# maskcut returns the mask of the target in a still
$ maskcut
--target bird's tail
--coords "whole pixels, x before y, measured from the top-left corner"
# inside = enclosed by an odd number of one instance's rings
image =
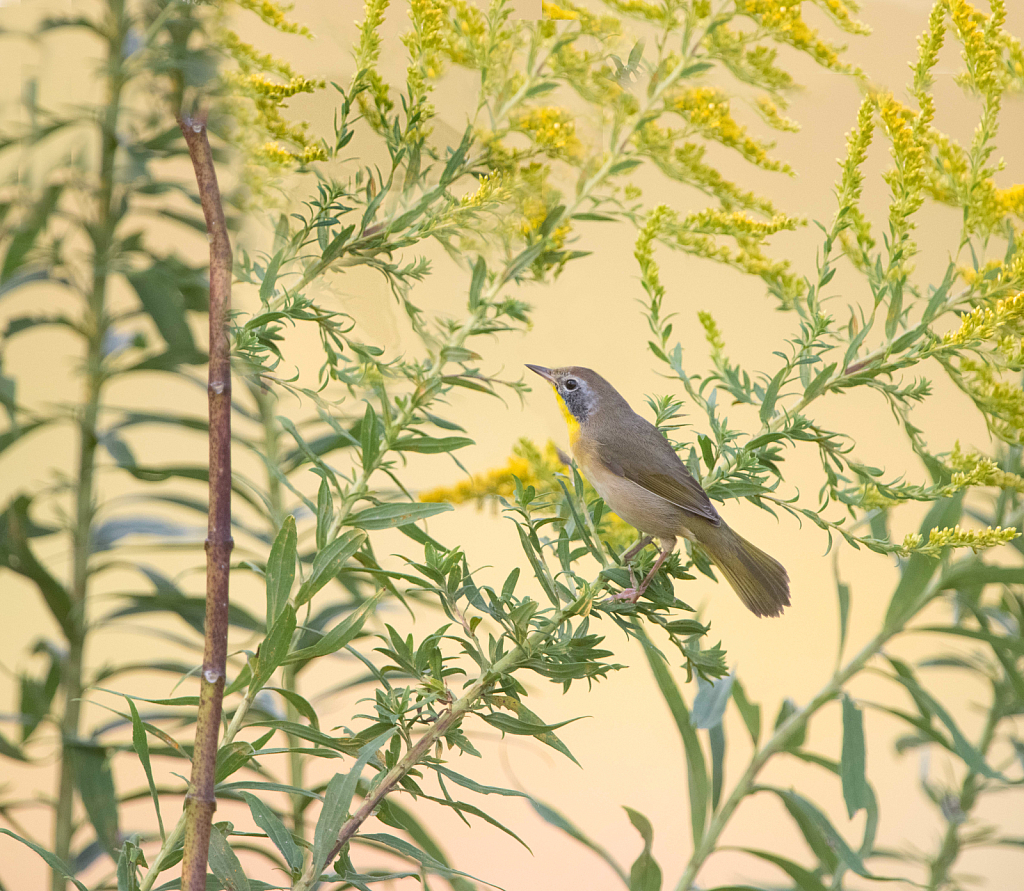
[[[699,543],[718,567],[747,607],[758,616],[779,616],[790,603],[788,575],[784,567],[776,560],[740,536],[723,522],[720,526],[703,525],[698,529],[691,529]]]

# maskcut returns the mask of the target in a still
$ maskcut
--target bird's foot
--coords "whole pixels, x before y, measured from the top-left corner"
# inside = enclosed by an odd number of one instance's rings
[[[613,595],[609,599],[610,602],[627,602],[635,604],[643,592],[643,588],[639,588],[635,587],[625,589]]]

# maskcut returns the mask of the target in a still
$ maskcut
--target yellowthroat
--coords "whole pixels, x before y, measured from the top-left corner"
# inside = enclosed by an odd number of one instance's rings
[[[779,562],[738,535],[722,520],[708,496],[657,428],[632,410],[624,398],[602,377],[590,369],[575,366],[553,369],[527,364],[528,368],[551,382],[568,425],[571,449],[577,465],[612,511],[642,534],[641,540],[621,557],[626,563],[657,536],[662,549],[652,569],[638,587],[630,569],[633,587],[622,591],[616,598],[637,602],[674,546],[679,535],[699,544],[721,571],[747,607],[758,616],[778,616],[790,602],[788,573]]]

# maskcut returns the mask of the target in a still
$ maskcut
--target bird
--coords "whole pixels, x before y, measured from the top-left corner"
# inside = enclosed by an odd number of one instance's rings
[[[633,586],[615,595],[615,599],[637,603],[681,536],[700,545],[729,582],[747,608],[758,616],[778,617],[790,602],[788,574],[782,564],[737,534],[723,520],[707,494],[658,428],[636,413],[611,384],[592,369],[574,366],[555,368],[525,364],[552,385],[568,426],[571,451],[576,464],[611,510],[639,531],[641,539],[620,557],[629,567]],[[651,570],[638,586],[630,561],[657,537],[661,550]]]

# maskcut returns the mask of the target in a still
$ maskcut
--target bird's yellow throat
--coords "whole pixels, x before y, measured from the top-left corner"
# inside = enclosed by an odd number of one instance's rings
[[[566,421],[569,433],[570,445],[575,448],[576,441],[580,431],[580,424],[576,417],[572,414],[558,390],[555,388],[555,394],[560,408]]]

